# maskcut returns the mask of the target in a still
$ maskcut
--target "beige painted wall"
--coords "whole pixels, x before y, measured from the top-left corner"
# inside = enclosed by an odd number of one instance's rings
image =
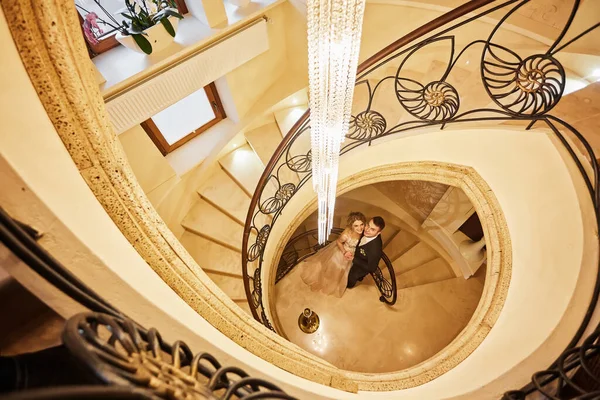
[[[157,148],[141,126],[138,125],[118,136],[120,142],[127,156],[128,161],[132,168],[140,185],[155,207],[159,204],[166,192],[180,181],[175,171],[170,165]]]
[[[243,118],[269,87],[274,84],[287,68],[286,45],[286,31],[289,29],[286,24],[288,3],[282,3],[265,14],[270,19],[267,26],[269,41],[269,50],[226,75],[226,79],[239,117]]]

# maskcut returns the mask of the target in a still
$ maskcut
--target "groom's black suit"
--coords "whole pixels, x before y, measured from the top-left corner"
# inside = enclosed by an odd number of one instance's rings
[[[362,246],[356,246],[354,257],[351,268],[349,272],[347,287],[350,288],[354,287],[358,281],[368,274],[377,270],[382,253],[382,241],[380,233],[378,236]]]

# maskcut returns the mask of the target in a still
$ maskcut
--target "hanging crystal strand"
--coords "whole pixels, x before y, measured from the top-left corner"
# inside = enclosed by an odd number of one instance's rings
[[[318,215],[319,243],[324,243],[333,227],[340,146],[347,133],[351,110],[364,10],[364,0],[309,0],[307,5],[308,25],[309,79],[311,118],[311,140],[313,187],[318,197]]]

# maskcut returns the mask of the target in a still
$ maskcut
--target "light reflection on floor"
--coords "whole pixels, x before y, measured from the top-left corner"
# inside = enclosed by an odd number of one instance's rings
[[[475,277],[468,280],[457,278],[401,290],[396,305],[390,308],[378,300],[379,294],[370,277],[353,289],[347,290],[342,299],[311,291],[302,281],[298,270],[293,271],[275,286],[275,308],[284,331],[290,341],[340,368],[360,372],[389,372],[404,369],[426,360],[449,344],[467,324],[478,303],[483,287],[484,272],[482,268]],[[306,306],[319,314],[320,328],[314,334],[304,334],[298,327],[298,317]]]

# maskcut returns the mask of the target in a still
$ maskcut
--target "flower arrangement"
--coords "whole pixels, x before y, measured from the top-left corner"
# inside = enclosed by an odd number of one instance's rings
[[[175,30],[168,18],[171,17],[182,19],[182,15],[178,13],[174,0],[124,0],[126,10],[120,13],[124,19],[120,22],[109,12],[101,5],[100,0],[93,0],[96,5],[105,13],[109,20],[102,19],[94,12],[90,12],[78,4],[76,6],[86,13],[83,24],[83,29],[86,39],[92,44],[98,44],[98,39],[104,32],[97,23],[100,22],[125,36],[131,36],[142,51],[147,54],[152,54],[152,46],[150,42],[146,37],[145,30],[160,23],[171,36],[175,38]]]

